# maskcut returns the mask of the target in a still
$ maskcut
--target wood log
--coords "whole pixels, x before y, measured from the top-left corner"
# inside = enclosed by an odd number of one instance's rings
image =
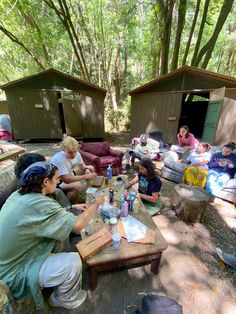
[[[174,189],[173,201],[173,205],[176,213],[178,217],[182,220],[186,222],[190,222],[194,223],[203,221],[205,212],[209,198],[209,194],[203,189],[198,187],[191,186],[184,184],[177,184]]]

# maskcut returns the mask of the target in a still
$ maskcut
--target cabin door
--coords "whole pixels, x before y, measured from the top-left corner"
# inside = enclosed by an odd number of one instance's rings
[[[207,142],[211,144],[214,144],[217,127],[221,110],[225,93],[225,87],[222,87],[224,88],[217,89],[211,92],[210,93],[210,99],[208,105],[208,107],[204,124],[203,134],[202,136],[202,140]]]
[[[64,92],[63,90],[62,95],[62,99],[64,115],[66,131],[66,134],[72,136],[79,136],[79,137],[83,135],[83,123],[81,115],[81,101],[80,103],[81,94],[77,93],[69,92]]]

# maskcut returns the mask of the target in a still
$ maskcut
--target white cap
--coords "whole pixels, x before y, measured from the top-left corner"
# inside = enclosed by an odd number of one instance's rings
[[[115,218],[110,218],[109,223],[113,225],[117,223],[117,218],[113,217]]]

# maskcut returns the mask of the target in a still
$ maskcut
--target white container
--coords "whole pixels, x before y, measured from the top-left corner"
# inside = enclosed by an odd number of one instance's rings
[[[110,226],[110,230],[112,234],[116,233],[117,229],[117,218],[111,218],[109,221]]]
[[[114,233],[112,236],[112,243],[114,248],[117,249],[120,247],[121,241],[121,235],[118,233]]]

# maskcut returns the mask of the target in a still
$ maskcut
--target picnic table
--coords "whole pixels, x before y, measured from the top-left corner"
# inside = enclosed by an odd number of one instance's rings
[[[96,289],[98,278],[98,273],[108,270],[115,269],[122,267],[135,267],[143,263],[151,263],[151,271],[157,275],[162,254],[162,253],[167,247],[167,243],[158,228],[149,215],[145,207],[141,201],[136,199],[136,207],[135,211],[129,211],[129,214],[143,223],[154,233],[154,244],[132,242],[128,243],[126,238],[122,236],[122,240],[119,249],[114,249],[112,245],[108,245],[92,256],[84,261],[88,268],[89,278],[89,286],[92,291]],[[100,231],[105,225],[99,211],[92,220],[92,231]],[[87,237],[85,233],[81,233],[83,240]],[[115,179],[113,176],[113,183]]]

